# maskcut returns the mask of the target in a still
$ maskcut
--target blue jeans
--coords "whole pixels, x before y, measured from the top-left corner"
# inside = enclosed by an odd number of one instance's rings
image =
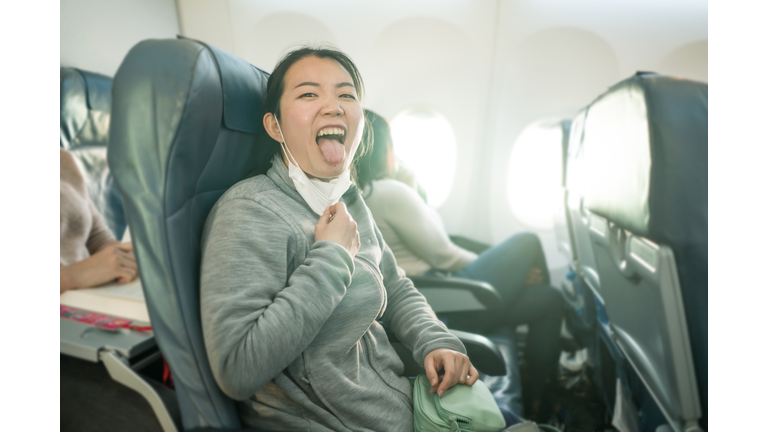
[[[503,308],[497,310],[455,313],[448,318],[449,326],[454,329],[487,334],[497,328],[506,326],[514,327],[520,324],[527,324],[529,328],[524,356],[527,366],[528,382],[524,389],[527,400],[540,400],[547,375],[557,366],[560,353],[560,333],[564,311],[563,299],[559,290],[549,285],[549,275],[543,250],[539,239],[535,234],[525,232],[514,235],[503,242],[481,253],[476,260],[456,272],[452,276],[487,282],[497,290],[504,304]],[[531,267],[539,267],[544,281],[537,285],[524,285]]]

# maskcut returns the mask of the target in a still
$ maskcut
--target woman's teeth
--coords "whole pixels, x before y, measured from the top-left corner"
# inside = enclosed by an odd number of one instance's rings
[[[319,137],[329,135],[338,135],[344,137],[345,133],[344,129],[340,128],[332,127],[331,128],[327,128],[323,129],[318,132],[317,137]]]
[[[345,149],[344,144],[345,130],[337,127],[326,127],[317,133],[316,141],[321,152],[328,163],[335,165],[337,165],[345,160]]]

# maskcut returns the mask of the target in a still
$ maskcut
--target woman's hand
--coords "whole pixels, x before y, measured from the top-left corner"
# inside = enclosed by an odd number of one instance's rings
[[[476,369],[472,365],[468,357],[460,352],[448,349],[441,348],[432,351],[426,356],[424,364],[427,376],[432,386],[430,390],[431,394],[436,392],[441,398],[445,391],[458,383],[465,384],[471,386],[479,379],[479,375]],[[444,370],[444,375],[438,376],[438,370]]]
[[[137,273],[137,268],[132,243],[113,242],[102,247],[99,251],[82,261],[66,266],[60,266],[60,294],[71,289],[89,288],[116,280],[120,283],[127,283],[133,280]]]
[[[345,203],[339,202],[326,209],[320,218],[315,228],[315,241],[328,240],[332,241],[340,245],[346,249],[353,258],[360,248],[360,238],[357,229],[357,224],[348,212]]]

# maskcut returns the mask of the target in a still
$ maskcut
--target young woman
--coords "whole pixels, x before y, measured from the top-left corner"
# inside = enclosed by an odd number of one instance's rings
[[[426,204],[414,190],[391,177],[396,159],[389,126],[384,118],[369,110],[364,114],[372,126],[366,130],[373,142],[372,149],[356,162],[357,169],[364,198],[386,242],[392,250],[399,266],[411,277],[438,272],[446,273],[459,277],[488,282],[498,290],[506,307],[496,312],[459,313],[448,317],[448,324],[455,329],[483,333],[504,325],[528,324],[529,328],[525,356],[529,381],[524,389],[528,416],[536,416],[547,374],[556,366],[559,356],[559,337],[563,313],[563,302],[560,292],[550,285],[545,258],[538,237],[531,233],[519,233],[478,255],[452,243],[437,212]]]
[[[243,424],[262,430],[364,430],[413,431],[412,387],[403,375],[403,365],[388,340],[385,327],[412,349],[415,360],[424,365],[434,393],[440,395],[457,383],[472,385],[479,378],[460,341],[446,330],[408,278],[399,270],[357,189],[352,186],[351,164],[360,145],[364,122],[362,106],[363,84],[357,68],[346,55],[336,50],[304,48],[291,52],[278,63],[268,82],[263,125],[272,142],[265,144],[268,153],[274,154],[269,172],[237,183],[221,197],[208,216],[202,240],[201,313],[207,352],[216,381],[225,393],[239,402]]]

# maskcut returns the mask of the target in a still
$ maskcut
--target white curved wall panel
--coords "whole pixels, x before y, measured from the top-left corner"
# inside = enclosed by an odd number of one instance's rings
[[[141,40],[153,38],[174,38],[179,32],[179,21],[174,0],[143,0],[121,1],[86,0],[60,0],[60,65],[78,68],[110,76],[114,75],[127,52]]]
[[[708,82],[708,40],[701,40],[684,45],[675,49],[662,59],[656,71],[660,73],[696,80],[704,82]]]
[[[336,46],[338,42],[332,31],[321,21],[306,14],[290,12],[269,15],[253,23],[249,23],[249,30],[250,36],[238,41],[238,47],[244,58],[254,60],[252,63],[268,71],[272,70],[279,59],[291,50],[307,44],[319,46],[328,44]]]

